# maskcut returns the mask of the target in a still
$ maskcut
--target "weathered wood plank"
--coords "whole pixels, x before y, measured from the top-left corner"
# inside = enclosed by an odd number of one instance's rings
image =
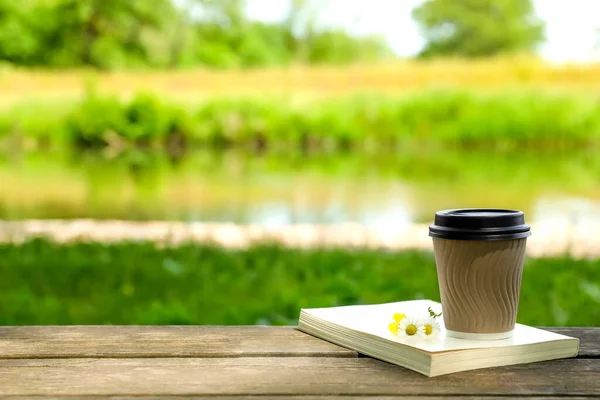
[[[27,358],[118,358],[159,357],[250,357],[254,356],[291,357],[303,356],[326,357],[357,357],[356,352],[342,348],[312,337],[289,327],[262,327],[154,326],[150,327],[136,326],[48,326],[44,327],[0,327],[0,359]],[[600,328],[545,328],[556,332],[581,339],[579,356],[583,358],[600,357]]]
[[[282,357],[357,357],[357,353],[334,345],[288,327],[223,327],[209,326],[153,327],[131,326],[76,326],[68,327],[46,326],[44,327],[0,327],[0,359],[30,358],[107,358],[172,357],[254,357],[259,356]]]
[[[246,399],[259,400],[273,400],[283,397],[278,395],[272,396],[266,395],[248,396],[155,396],[150,395],[146,396],[109,396],[110,400],[213,400],[217,398],[220,400],[242,400]],[[322,396],[316,395],[314,396],[285,396],[284,399],[289,400],[357,400],[364,399],[365,396],[347,396],[343,395],[337,396]],[[444,395],[436,396],[404,396],[399,394],[395,396],[366,396],[370,400],[439,400],[448,398]],[[573,397],[557,396],[528,396],[526,400],[559,400],[563,399],[576,400],[583,400],[596,399],[598,396],[577,396]],[[501,396],[452,396],[452,400],[505,400],[511,397]],[[73,400],[73,397],[69,396],[58,397],[52,396],[48,397],[46,396],[36,397],[37,399],[50,400]],[[31,400],[31,397],[17,396],[0,396],[0,400]],[[77,396],[78,399],[93,400],[106,400],[107,396]]]
[[[408,370],[370,358],[270,358],[255,357],[245,358],[79,359],[15,360],[0,360],[0,395],[33,396],[156,396],[297,395],[392,395],[434,396],[468,395],[571,396],[600,395],[600,361],[595,359],[572,359],[464,372],[433,378],[429,378]]]

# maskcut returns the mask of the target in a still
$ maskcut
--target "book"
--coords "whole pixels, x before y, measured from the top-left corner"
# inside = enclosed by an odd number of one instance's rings
[[[409,301],[372,305],[363,305],[308,309],[302,309],[299,316],[298,330],[369,356],[413,370],[430,377],[469,370],[535,362],[564,358],[575,357],[579,350],[579,339],[520,324],[516,324],[512,337],[499,340],[470,340],[454,338],[446,335],[442,317],[434,318],[439,324],[439,332],[434,339],[418,336],[403,336],[392,333],[388,327],[395,313],[415,314],[429,316],[428,309],[439,314],[442,310],[441,304],[428,300]]]

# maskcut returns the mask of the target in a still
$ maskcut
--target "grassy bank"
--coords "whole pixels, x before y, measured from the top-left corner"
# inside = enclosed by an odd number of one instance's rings
[[[512,88],[527,88],[573,90],[596,93],[600,87],[600,63],[587,65],[554,65],[530,58],[501,57],[476,60],[444,59],[425,61],[411,61],[341,66],[296,66],[281,68],[263,68],[247,70],[232,69],[224,71],[214,71],[203,69],[185,69],[172,71],[146,70],[103,72],[88,70],[40,70],[0,67],[0,104],[7,104],[27,98],[76,98],[84,93],[86,85],[93,82],[105,92],[121,96],[126,96],[143,88],[168,97],[184,100],[191,98],[228,94],[276,94],[289,93],[306,96],[326,96],[353,93],[357,91],[370,90],[389,92],[402,92],[427,89],[439,87],[473,89],[479,91]]]
[[[433,254],[418,252],[404,252],[320,250],[292,250],[268,246],[236,251],[207,246],[183,246],[175,248],[157,249],[151,244],[121,244],[115,245],[85,244],[56,245],[41,239],[20,245],[0,244],[0,324],[295,324],[300,308],[383,302],[419,298],[439,299]],[[597,325],[600,321],[600,289],[597,284],[600,280],[600,261],[561,259],[528,259],[524,276],[518,322],[539,325]]]
[[[25,104],[0,114],[0,136],[4,137],[3,142],[38,148],[69,147],[80,149],[110,149],[117,151],[159,149],[178,154],[194,147],[215,148],[236,148],[333,151],[362,150],[375,151],[426,147],[491,148],[580,148],[600,144],[600,103],[596,98],[570,94],[551,94],[542,92],[485,94],[461,91],[428,91],[410,95],[396,96],[366,94],[324,100],[299,102],[284,98],[215,98],[191,106],[174,103],[153,95],[141,94],[129,101],[91,94],[76,104],[47,106]]]

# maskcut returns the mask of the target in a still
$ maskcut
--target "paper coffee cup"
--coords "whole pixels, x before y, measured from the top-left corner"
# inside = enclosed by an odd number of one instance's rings
[[[530,227],[525,224],[523,211],[495,209],[456,209],[436,212],[434,223],[430,226],[429,233],[433,240],[444,322],[448,336],[467,339],[486,340],[504,339],[511,336],[516,322],[527,237],[531,236]]]

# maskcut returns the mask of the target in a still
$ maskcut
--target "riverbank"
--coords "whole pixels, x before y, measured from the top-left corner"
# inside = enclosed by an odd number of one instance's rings
[[[72,242],[60,244],[45,240],[35,240],[17,244],[0,244],[0,325],[126,324],[149,325],[214,324],[222,325],[273,324],[295,325],[301,308],[378,303],[421,298],[440,300],[434,258],[432,252],[358,249],[294,249],[270,245],[238,249],[207,245],[188,244],[158,248],[154,243],[86,243]],[[595,326],[600,320],[600,260],[577,260],[568,257],[546,258],[528,257],[524,270],[518,322],[532,325],[555,326]]]
[[[200,97],[232,93],[241,94],[268,94],[275,95],[292,93],[302,96],[326,96],[371,91],[392,93],[443,87],[469,89],[480,91],[513,88],[551,88],[557,90],[575,90],[595,94],[600,88],[600,63],[583,65],[555,65],[528,57],[497,57],[477,60],[444,59],[424,61],[412,60],[371,64],[358,64],[341,67],[325,66],[295,66],[280,68],[257,68],[249,70],[232,70],[222,71],[197,68],[169,71],[137,70],[105,72],[90,70],[55,70],[29,69],[4,66],[0,68],[0,105],[6,105],[26,99],[77,99],[83,95],[87,86],[93,83],[105,92],[126,98],[141,89],[159,93],[163,97],[175,98],[183,101]]]
[[[235,148],[260,152],[271,151],[315,153],[334,153],[357,152],[385,153],[424,149],[537,150],[589,149],[600,145],[600,105],[595,95],[587,96],[571,93],[551,93],[547,91],[515,92],[507,91],[490,94],[461,90],[429,90],[389,96],[382,93],[345,96],[324,100],[296,101],[289,97],[253,96],[215,97],[186,105],[166,100],[159,95],[137,92],[133,99],[125,101],[91,92],[83,99],[74,103],[24,103],[0,112],[0,148],[55,150],[67,149],[107,151],[112,154],[160,151],[177,158],[188,152],[200,149],[222,150]]]
[[[325,248],[350,249],[386,249],[395,251],[410,250],[433,250],[427,224],[410,224],[380,228],[374,228],[352,223],[327,225],[301,224],[272,227],[261,225],[245,225],[229,223],[193,223],[154,221],[146,222],[80,219],[76,220],[48,220],[0,221],[0,243],[22,243],[34,238],[44,238],[63,244],[82,242],[113,244],[125,241],[151,242],[162,246],[183,245],[189,243],[218,246],[230,249],[246,249],[257,245],[270,244],[292,248],[306,249]],[[533,234],[528,241],[528,255],[535,257],[554,257],[567,255],[573,258],[600,258],[600,227],[598,223],[571,222],[556,220],[531,224]]]

